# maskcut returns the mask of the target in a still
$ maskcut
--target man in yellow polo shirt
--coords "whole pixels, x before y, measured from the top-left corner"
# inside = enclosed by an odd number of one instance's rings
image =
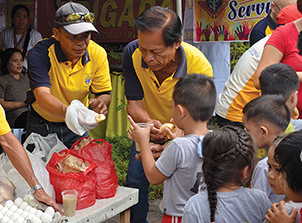
[[[16,169],[22,176],[26,181],[31,188],[34,196],[38,201],[42,202],[54,207],[58,211],[59,211],[63,214],[59,206],[48,196],[40,185],[34,174],[30,161],[25,150],[21,144],[11,131],[10,127],[5,118],[4,112],[2,107],[0,104],[0,143],[10,160]]]
[[[151,131],[151,141],[162,144],[168,139],[161,134],[160,128],[164,123],[169,122],[172,116],[171,112],[172,104],[171,104],[173,88],[176,83],[181,77],[190,73],[200,73],[213,77],[212,67],[203,54],[196,48],[186,43],[182,43],[181,25],[181,21],[175,12],[167,8],[156,6],[144,11],[134,23],[134,28],[138,36],[138,40],[133,41],[124,48],[123,65],[125,80],[125,91],[128,101],[127,110],[129,115],[133,118],[135,122],[148,122],[154,125]],[[139,188],[139,203],[131,208],[131,222],[145,222],[149,207],[148,200],[148,188],[149,184],[145,176],[141,162],[134,159],[137,153],[134,142],[131,149],[126,186]]]
[[[30,85],[34,96],[28,114],[27,137],[32,131],[44,136],[50,133],[56,133],[61,140],[69,149],[75,141],[81,137],[75,134],[66,127],[65,120],[65,116],[67,108],[72,100],[76,99],[83,103],[86,107],[90,106],[95,112],[106,114],[110,99],[111,84],[106,51],[101,46],[90,40],[92,31],[98,32],[93,25],[94,14],[90,12],[87,8],[80,4],[72,2],[68,2],[59,8],[56,12],[54,22],[53,35],[50,39],[45,39],[37,43],[29,53],[28,58]],[[88,99],[90,90],[95,95],[95,99]],[[88,135],[87,131],[84,136]]]

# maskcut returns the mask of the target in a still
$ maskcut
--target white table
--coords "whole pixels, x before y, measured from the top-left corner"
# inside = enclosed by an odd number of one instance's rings
[[[97,223],[104,222],[120,213],[120,223],[130,223],[130,207],[138,203],[138,189],[128,188],[129,187],[118,186],[116,194],[114,197],[106,199],[97,199],[95,204],[93,206],[80,210],[76,210],[76,216],[63,218],[68,220],[68,222],[73,223]]]

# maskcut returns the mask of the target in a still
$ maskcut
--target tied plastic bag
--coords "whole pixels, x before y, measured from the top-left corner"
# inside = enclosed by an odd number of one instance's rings
[[[65,190],[69,190],[74,189],[78,191],[77,204],[77,210],[89,207],[95,203],[96,197],[95,187],[96,185],[95,176],[94,172],[97,164],[79,154],[67,149],[62,151],[59,153],[54,153],[52,157],[48,163],[46,167],[49,172],[50,176],[50,182],[54,187],[56,195],[56,199],[57,203],[62,204],[62,199],[61,192]],[[69,172],[65,174],[59,172],[56,167],[60,161],[70,154],[76,157],[81,159],[84,163],[88,161],[90,165],[84,172]]]
[[[92,110],[91,110],[84,106],[84,104],[77,100],[73,100],[69,106],[68,105],[65,117],[65,121],[68,128],[76,134],[81,136],[82,135],[89,130],[93,129],[94,128],[98,125],[98,123],[95,119],[95,117],[100,115]]]
[[[109,198],[115,196],[116,191],[118,186],[118,181],[114,163],[112,157],[111,149],[112,149],[111,144],[104,140],[100,139],[94,139],[91,137],[83,137],[76,142],[75,142],[71,148],[72,151],[74,151],[91,160],[97,164],[95,171],[96,177],[96,195],[98,199]],[[84,140],[86,143],[82,146]],[[86,140],[91,138],[93,140]]]

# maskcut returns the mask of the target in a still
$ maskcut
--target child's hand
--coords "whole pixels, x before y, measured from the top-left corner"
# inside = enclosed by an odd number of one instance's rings
[[[282,201],[278,202],[280,203],[273,203],[270,209],[267,210],[267,214],[265,215],[265,219],[270,223],[294,223],[298,212],[297,209],[298,208],[293,207],[291,214],[289,216],[285,209],[284,204],[286,202]]]
[[[135,123],[131,117],[131,116],[128,115],[128,120],[129,120],[131,125],[130,127],[129,134],[128,138],[135,141],[140,144],[142,144],[142,142],[147,141],[147,143],[149,143],[151,127],[154,125],[152,124],[151,124],[146,128],[141,128]]]

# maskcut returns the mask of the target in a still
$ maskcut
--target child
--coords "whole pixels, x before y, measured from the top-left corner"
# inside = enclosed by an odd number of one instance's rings
[[[268,174],[268,181],[270,186],[275,194],[281,195],[285,194],[284,190],[283,189],[281,180],[280,176],[279,165],[276,161],[274,157],[275,148],[279,143],[281,141],[282,137],[277,137],[274,142],[272,146],[269,148],[268,155],[267,163],[269,167]],[[292,210],[293,207],[298,207],[296,208],[300,209],[302,205],[302,203],[298,203],[292,202],[286,195],[284,199],[286,203],[284,204],[286,212],[290,214]],[[300,214],[298,214],[296,218],[295,223],[299,223],[300,221]],[[264,221],[264,223],[268,222]]]
[[[209,133],[204,137],[202,146],[203,164],[202,168],[204,175],[204,179],[207,186],[207,191],[203,191],[199,194],[192,197],[186,204],[183,219],[183,223],[238,222],[263,222],[266,211],[271,205],[271,203],[264,192],[259,190],[246,188],[241,186],[244,182],[248,181],[253,170],[255,159],[255,149],[253,141],[250,135],[242,129],[237,127],[227,126],[213,132]]]
[[[198,145],[201,141],[204,135],[208,133],[207,122],[212,116],[215,107],[216,93],[214,82],[209,77],[199,74],[190,74],[181,78],[174,87],[174,91],[172,97],[172,116],[176,125],[184,132],[184,136],[173,139],[157,161],[154,161],[149,145],[149,141],[150,127],[146,129],[139,128],[128,115],[131,126],[129,133],[129,138],[137,142],[140,146],[142,162],[146,177],[150,183],[155,185],[166,181],[164,188],[163,198],[159,208],[164,214],[162,222],[181,222],[182,217],[185,205],[188,199],[198,192],[200,187],[204,187],[202,180],[202,159],[198,154]],[[170,130],[166,129],[171,134]]]
[[[290,66],[280,63],[269,66],[263,70],[259,79],[260,83],[261,91],[262,95],[282,95],[291,113],[296,106],[297,102],[297,96],[299,85],[299,81],[298,77],[296,73]],[[259,189],[267,193],[268,196],[272,203],[280,201],[284,199],[284,195],[276,195],[273,191],[268,182],[267,177],[268,171],[267,158],[265,158],[258,162],[254,171],[251,182],[251,187],[254,188]],[[284,135],[284,131],[280,129],[280,131],[275,134],[271,134],[272,137],[268,138],[269,140],[265,146],[270,147],[274,139],[278,135]],[[289,123],[285,132],[285,133],[289,133],[294,131],[293,127],[291,123]],[[265,112],[269,115],[276,116],[275,112],[266,110]]]
[[[282,139],[276,148],[274,154],[275,159],[279,165],[279,170],[281,174],[280,178],[281,178],[283,189],[288,198],[294,202],[302,202],[302,154],[301,156],[302,148],[302,143],[301,145],[302,137],[302,131],[289,134]],[[273,207],[267,211],[267,215],[265,217],[268,222],[283,223],[288,223],[295,222],[296,217],[297,213],[297,208],[292,208],[292,212],[289,216],[286,212],[284,208],[284,201],[281,201],[279,204],[275,203],[271,206]],[[301,208],[300,213],[301,215]]]

